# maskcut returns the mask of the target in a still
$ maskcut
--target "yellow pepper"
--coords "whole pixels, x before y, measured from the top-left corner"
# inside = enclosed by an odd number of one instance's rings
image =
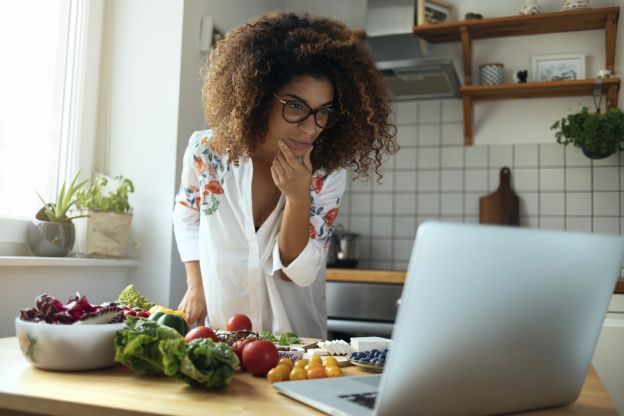
[[[168,314],[175,315],[181,317],[186,321],[188,321],[188,317],[183,311],[175,310],[158,305],[153,306],[149,311],[150,315],[152,315],[158,312],[160,312],[164,314]]]

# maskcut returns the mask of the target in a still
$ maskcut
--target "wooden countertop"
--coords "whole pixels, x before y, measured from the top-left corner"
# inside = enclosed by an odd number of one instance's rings
[[[403,284],[405,280],[406,272],[402,271],[391,271],[373,270],[355,269],[333,268],[328,268],[326,271],[326,281],[353,282],[380,283]]]
[[[326,272],[326,281],[341,282],[378,283],[399,284],[403,284],[407,273],[403,271],[391,271],[375,270],[355,269],[333,268],[328,268]],[[617,283],[613,293],[624,294],[624,279],[620,278]]]
[[[16,338],[2,338],[0,342],[0,363],[2,370],[0,381],[0,414],[7,416],[22,416],[38,413],[68,416],[88,416],[186,415],[226,414],[247,415],[317,415],[321,413],[312,408],[279,394],[265,378],[254,377],[246,373],[236,373],[229,388],[218,391],[209,391],[193,388],[171,378],[139,376],[123,366],[118,366],[102,370],[83,372],[55,372],[34,369],[21,355]],[[618,415],[614,405],[594,370],[591,367],[578,401],[569,406],[529,413],[533,415]],[[345,375],[362,375],[365,371],[357,367],[345,367]]]

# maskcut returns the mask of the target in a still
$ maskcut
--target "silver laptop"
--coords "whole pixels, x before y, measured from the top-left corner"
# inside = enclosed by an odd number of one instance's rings
[[[624,237],[504,227],[428,222],[418,228],[393,334],[393,344],[382,375],[347,377],[275,383],[274,387],[284,394],[329,414],[342,415],[482,415],[512,412],[568,404],[576,400],[582,387],[624,256]]]

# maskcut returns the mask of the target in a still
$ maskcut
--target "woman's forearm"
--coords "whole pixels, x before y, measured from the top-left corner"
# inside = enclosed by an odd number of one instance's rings
[[[199,261],[190,261],[184,263],[186,271],[187,279],[187,288],[191,289],[198,288],[202,288],[202,283],[201,272],[200,268]]]
[[[286,267],[299,256],[308,243],[309,239],[309,219],[310,201],[308,197],[308,200],[294,201],[287,199],[280,229],[278,245],[279,245],[281,262]]]

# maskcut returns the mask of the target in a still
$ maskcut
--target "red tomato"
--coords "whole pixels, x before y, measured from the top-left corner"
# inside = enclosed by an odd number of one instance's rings
[[[210,328],[205,326],[198,326],[198,327],[191,329],[186,335],[184,339],[187,343],[194,339],[201,338],[210,338],[215,342],[219,342],[218,338],[214,331]]]
[[[248,344],[254,341],[255,341],[255,337],[253,338],[248,338],[241,340],[236,341],[232,344],[232,348],[233,350],[236,354],[238,356],[241,367],[244,368],[243,361],[243,348]]]
[[[226,328],[227,331],[236,331],[243,330],[252,331],[252,323],[250,319],[246,315],[242,314],[235,314],[228,322]]]
[[[276,366],[279,360],[278,350],[272,342],[265,340],[257,340],[246,345],[243,349],[243,362],[246,369],[252,374],[256,376],[263,376],[267,374],[269,370]]]

